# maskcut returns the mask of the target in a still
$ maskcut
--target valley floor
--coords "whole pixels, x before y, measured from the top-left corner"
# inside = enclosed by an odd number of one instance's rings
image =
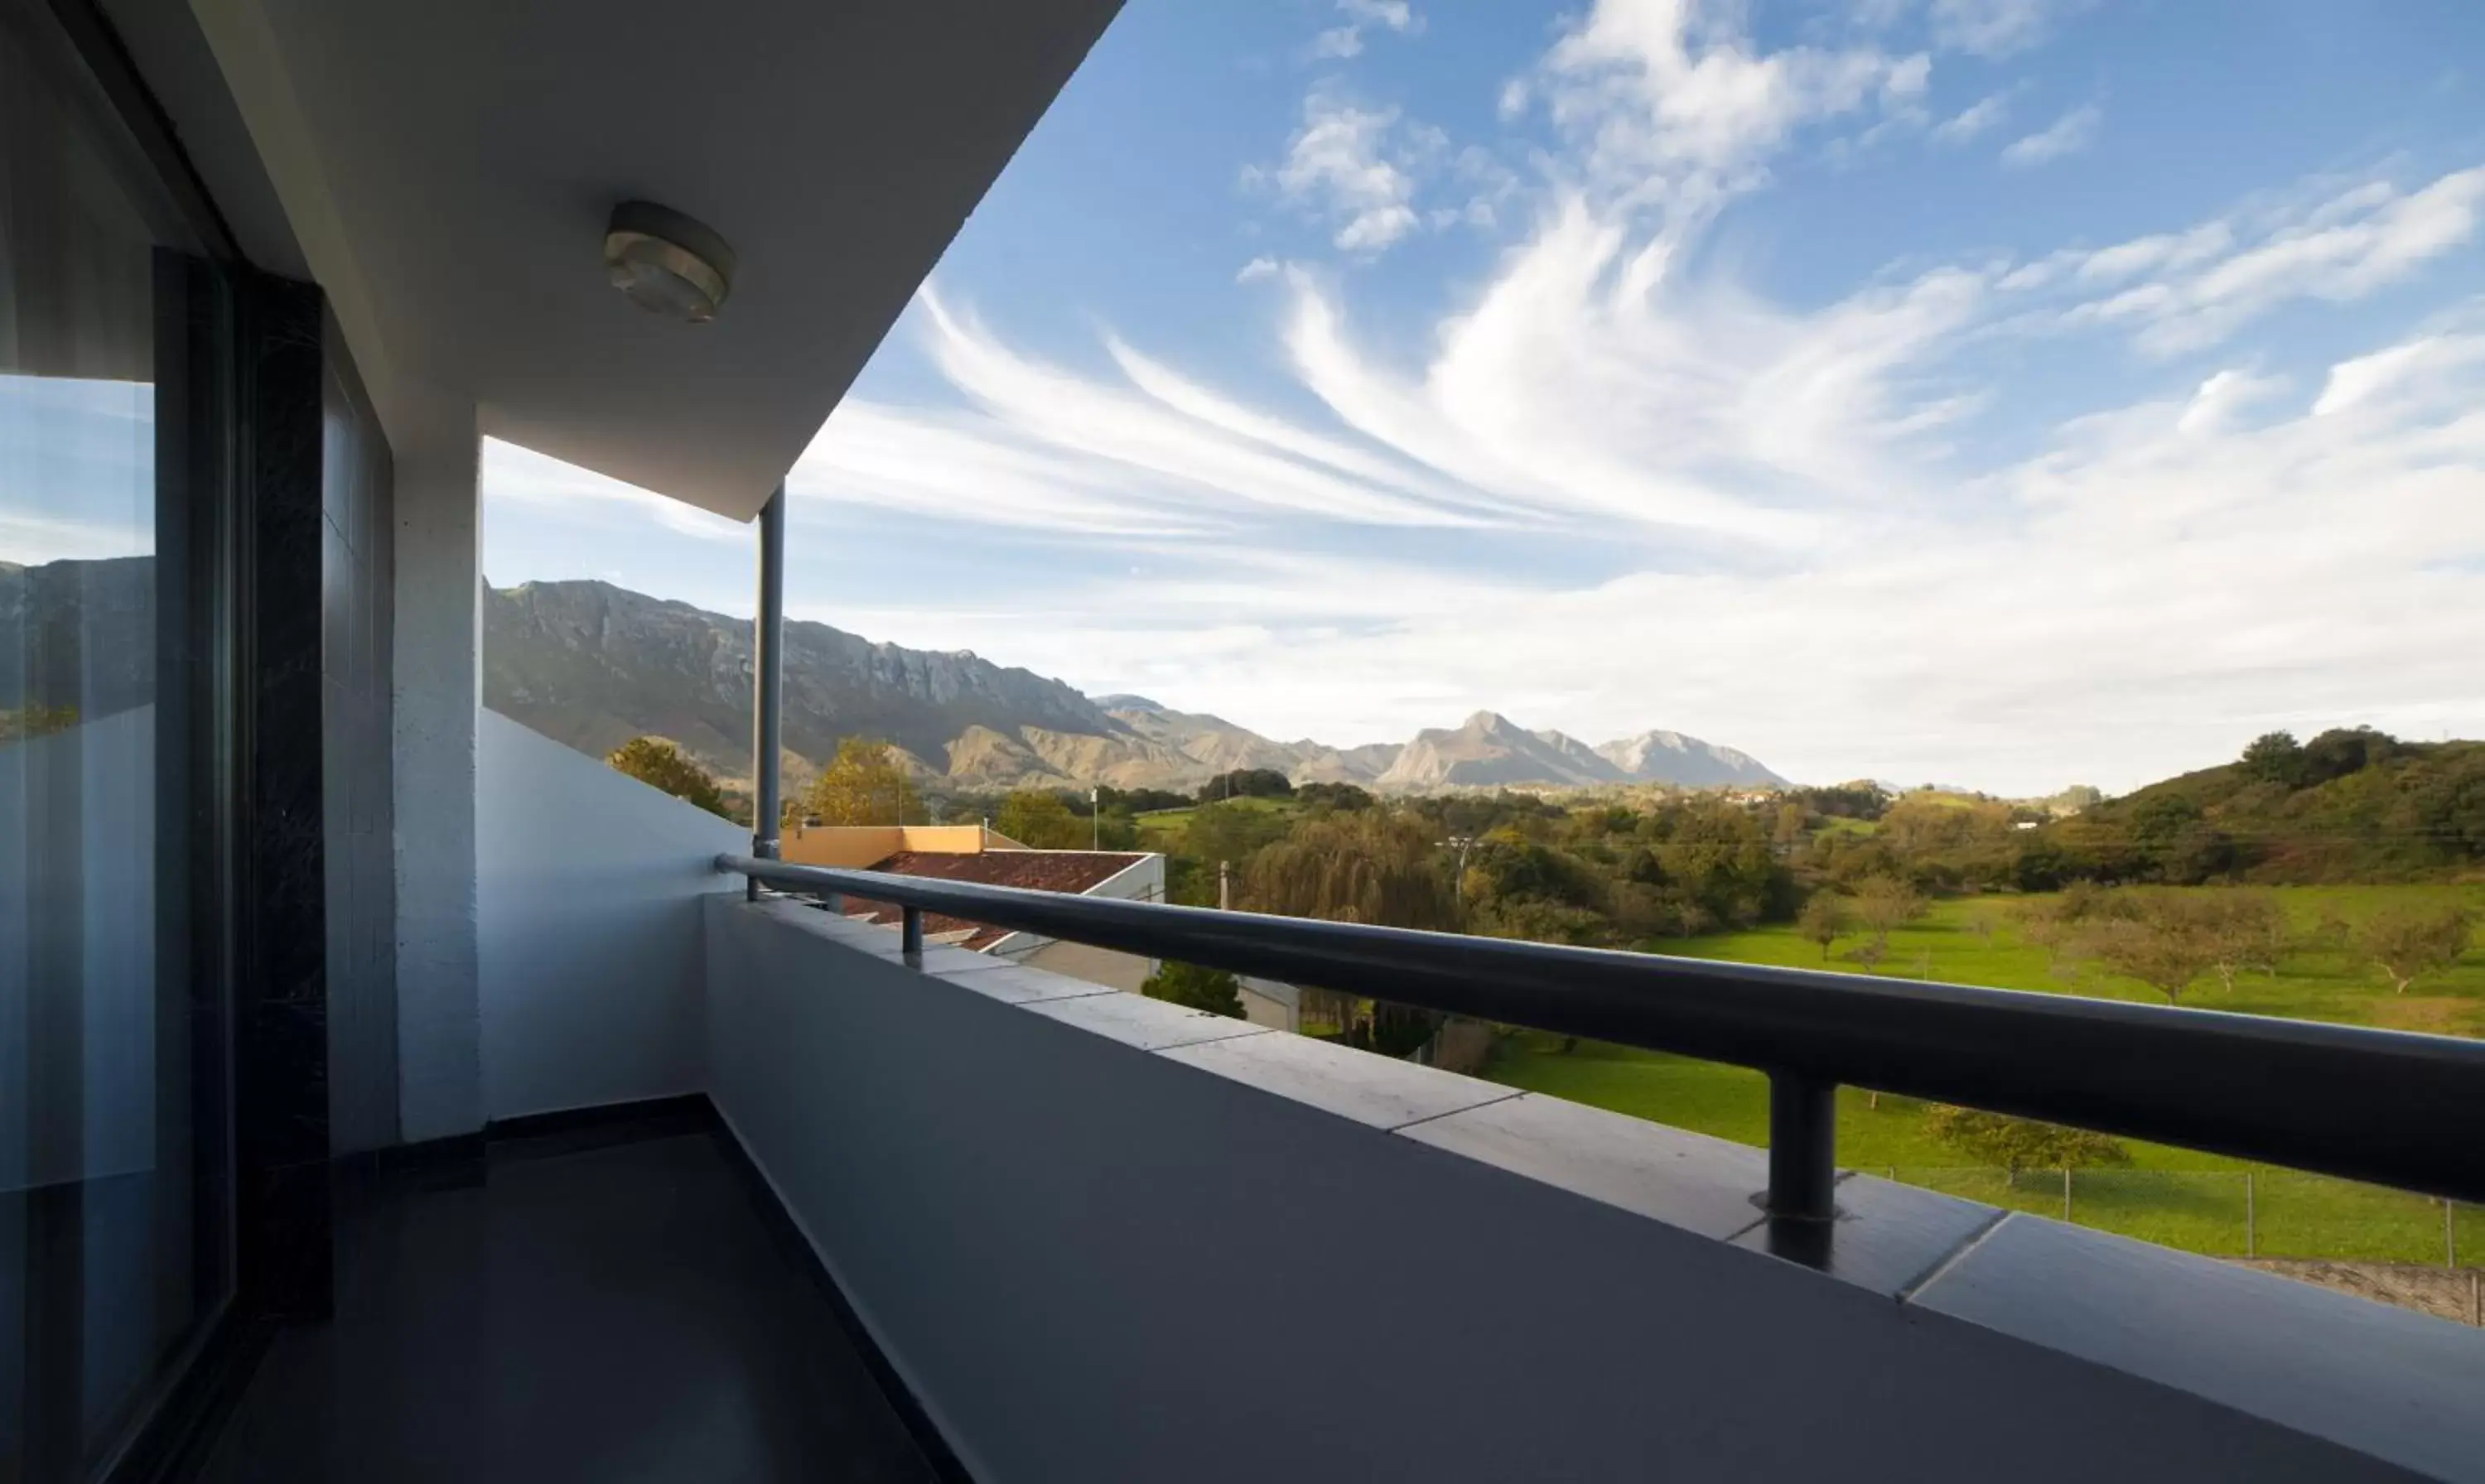
[[[2176,1247],[2220,1255],[2485,1264],[2485,1209],[2458,1207],[2446,1230],[2442,1201],[2168,1147],[2129,1142],[2130,1167],[2073,1171],[2066,1184],[2070,1220]],[[2460,904],[2485,916],[2485,884],[2273,888],[2305,944],[2282,960],[2278,973],[2242,975],[2230,995],[2206,977],[2183,1000],[2204,1008],[2466,1036],[2485,1035],[2485,951],[2473,949],[2455,966],[2398,994],[2343,948],[2318,942],[2325,923],[2352,928],[2387,906]],[[1752,1145],[1767,1142],[1766,1079],[1742,1068],[1584,1040],[1566,1052],[1559,1038],[1522,1031],[1501,1039],[1487,1075],[1503,1083]],[[2020,940],[2011,907],[2031,898],[1993,897],[1937,902],[1924,920],[1893,932],[1884,971],[1896,977],[2163,1003],[2155,991],[2087,965],[2052,964],[2045,950]],[[2014,1184],[1999,1169],[1978,1168],[1926,1135],[1921,1102],[1849,1088],[1841,1093],[1839,1162],[1843,1166],[2039,1214],[2064,1215],[2066,1187],[2062,1171],[2023,1172]],[[1789,926],[1649,945],[1655,951],[1732,961],[1858,970],[1842,940],[1828,961]]]

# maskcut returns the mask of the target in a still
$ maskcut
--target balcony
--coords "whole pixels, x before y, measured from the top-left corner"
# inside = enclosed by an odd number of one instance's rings
[[[1091,1478],[1792,1476],[1835,1468],[1862,1477],[1984,1478],[2000,1453],[2035,1477],[2475,1477],[2485,1453],[2485,1343],[2473,1330],[2208,1260],[1851,1173],[1837,1180],[1834,1234],[1809,1251],[1773,1239],[1767,1153],[1070,980],[820,910],[812,900],[747,893],[711,859],[742,843],[731,827],[488,715],[482,755],[484,1061],[495,1130],[478,1168],[397,1172],[345,1208],[335,1320],[280,1339],[223,1443],[219,1477],[737,1476]]]
[[[2485,1479],[2485,1334],[2229,1265],[1839,1169],[1831,1113],[1838,1085],[1891,1088],[2475,1200],[2485,1076],[2479,1042],[1607,954],[784,866],[778,842],[655,792],[478,705],[479,460],[487,432],[757,528],[752,817],[777,821],[786,471],[1116,7],[1108,0],[810,7],[730,0],[684,45],[677,16],[635,7],[0,2],[0,78],[45,127],[0,135],[39,252],[0,308],[28,316],[26,381],[101,389],[128,467],[109,560],[59,559],[67,606],[21,633],[0,792],[0,923],[35,949],[1,960],[0,1078],[0,1478],[53,1480],[1686,1478]],[[1772,1077],[1772,1147],[1753,1149],[921,941],[924,914],[1736,1063]],[[718,325],[659,322],[613,297],[595,249],[624,185],[714,213],[750,272]],[[894,904],[900,927],[820,910],[838,892]]]

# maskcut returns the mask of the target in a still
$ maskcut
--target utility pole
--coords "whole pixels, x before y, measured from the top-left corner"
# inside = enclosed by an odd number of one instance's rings
[[[1217,905],[1220,910],[1231,910],[1229,861],[1219,860],[1217,868]]]

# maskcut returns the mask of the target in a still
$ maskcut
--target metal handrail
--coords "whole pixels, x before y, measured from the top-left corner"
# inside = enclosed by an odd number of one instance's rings
[[[1833,1214],[1835,1089],[1843,1084],[2032,1118],[2471,1201],[2485,1201],[2485,1041],[2279,1018],[1770,966],[1749,965],[1091,897],[726,856],[716,867],[785,889],[896,904],[905,910],[909,950],[919,951],[921,912],[1454,1013],[1753,1067],[1771,1076],[1770,1214],[1814,1222]]]

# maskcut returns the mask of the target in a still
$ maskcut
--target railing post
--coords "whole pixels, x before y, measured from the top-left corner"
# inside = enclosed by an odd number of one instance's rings
[[[1764,1206],[1773,1222],[1827,1223],[1835,1219],[1836,1149],[1836,1084],[1808,1075],[1775,1070],[1769,1074],[1770,1096],[1769,1184]]]
[[[919,960],[923,950],[921,908],[910,905],[902,907],[901,949],[903,955],[911,960]]]
[[[761,509],[758,522],[758,590],[752,647],[754,699],[753,816],[752,856],[767,860],[780,856],[781,654],[784,591],[784,486],[780,482]],[[748,900],[757,901],[760,883],[754,877],[748,883]]]

